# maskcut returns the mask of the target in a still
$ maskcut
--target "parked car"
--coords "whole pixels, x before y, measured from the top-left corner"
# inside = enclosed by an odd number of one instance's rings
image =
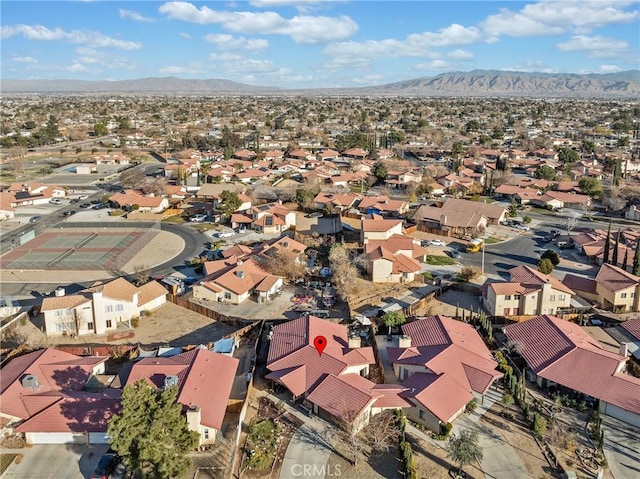
[[[114,471],[119,461],[117,454],[109,452],[101,457],[96,467],[90,477],[90,479],[108,479],[110,474]]]
[[[62,215],[64,217],[68,217],[73,215],[77,213],[76,212],[75,210],[67,210],[69,211],[65,211]]]
[[[206,220],[207,216],[206,214],[197,214],[190,218],[190,222],[203,222]]]
[[[84,200],[88,199],[89,195],[85,194],[78,196],[78,200]]]
[[[70,200],[70,204],[75,204],[80,202],[80,199],[79,198],[75,198]]]
[[[224,238],[236,236],[234,231],[224,231],[222,232],[221,232],[214,234],[214,237],[220,238]]]
[[[422,240],[420,243],[420,244],[422,247],[426,247],[430,246],[430,241],[428,240]]]
[[[125,465],[121,462],[119,462],[116,466],[114,470],[109,477],[109,479],[124,479],[126,476],[127,470]]]
[[[559,236],[560,235],[560,231],[556,229],[551,229],[549,232],[552,237],[555,238]]]
[[[239,227],[238,227],[237,231],[239,234],[243,234],[247,232],[246,226],[241,226]]]
[[[446,245],[445,241],[438,239],[432,239],[434,240],[430,240],[430,245],[435,246],[446,246]]]
[[[53,198],[48,202],[51,204],[56,205],[60,205],[62,204],[62,200],[58,198]]]
[[[41,216],[34,216],[29,219],[30,224],[31,223],[35,223],[41,220]]]
[[[79,207],[84,209],[85,208],[90,208],[92,205],[89,203],[84,203],[79,206]]]
[[[94,204],[91,209],[98,210],[102,209],[107,208],[107,205],[103,203],[97,203],[99,204]]]
[[[459,251],[454,249],[450,251],[450,254],[453,259],[457,259],[461,258],[461,255]]]

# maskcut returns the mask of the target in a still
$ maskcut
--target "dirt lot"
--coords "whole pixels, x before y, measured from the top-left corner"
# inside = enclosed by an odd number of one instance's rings
[[[454,465],[448,457],[447,452],[444,448],[446,443],[442,441],[442,447],[437,447],[422,437],[408,432],[406,434],[408,440],[411,444],[418,473],[418,477],[422,478],[437,479],[446,479],[450,478],[448,471]],[[466,466],[464,469],[469,479],[484,479],[484,474],[475,466]]]
[[[205,316],[199,314],[171,303],[167,303],[151,313],[149,317],[141,318],[138,326],[134,331],[134,336],[108,342],[112,344],[140,344],[151,347],[162,345],[183,346],[203,344],[213,342],[237,330],[226,324],[213,321]],[[44,316],[40,315],[19,328],[20,336],[26,338],[29,344],[36,344],[46,346],[66,345],[92,343],[107,343],[107,336],[83,336],[76,339],[66,336],[62,337],[47,338],[41,331]]]

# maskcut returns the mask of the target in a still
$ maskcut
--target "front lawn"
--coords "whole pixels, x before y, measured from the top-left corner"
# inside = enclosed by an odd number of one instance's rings
[[[431,265],[439,265],[437,266],[446,265],[454,265],[457,263],[453,259],[447,256],[431,255],[427,255],[425,263]]]
[[[494,244],[499,242],[499,240],[493,237],[489,237],[484,240],[485,245],[487,245]]]
[[[0,454],[0,474],[3,474],[10,464],[14,461],[17,456],[17,454]]]
[[[528,210],[532,213],[536,213],[539,214],[556,216],[556,212],[553,210],[548,209],[539,207],[531,206],[530,210]]]
[[[183,224],[187,221],[186,220],[183,216],[178,215],[174,215],[163,219],[162,221],[163,223],[178,224]]]

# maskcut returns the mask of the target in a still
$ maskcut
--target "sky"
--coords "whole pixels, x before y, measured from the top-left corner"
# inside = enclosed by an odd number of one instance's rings
[[[170,76],[199,79],[220,78],[254,85],[301,88],[372,86],[449,72],[482,69],[556,73],[609,73],[640,68],[640,2],[623,0],[541,1],[452,1],[266,0],[192,2],[186,1],[1,1],[1,79],[52,79],[117,80]]]

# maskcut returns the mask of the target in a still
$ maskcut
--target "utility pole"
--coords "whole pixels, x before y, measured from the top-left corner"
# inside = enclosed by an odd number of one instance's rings
[[[485,243],[483,239],[482,246],[482,251],[481,270],[481,274],[484,275],[485,259]]]

